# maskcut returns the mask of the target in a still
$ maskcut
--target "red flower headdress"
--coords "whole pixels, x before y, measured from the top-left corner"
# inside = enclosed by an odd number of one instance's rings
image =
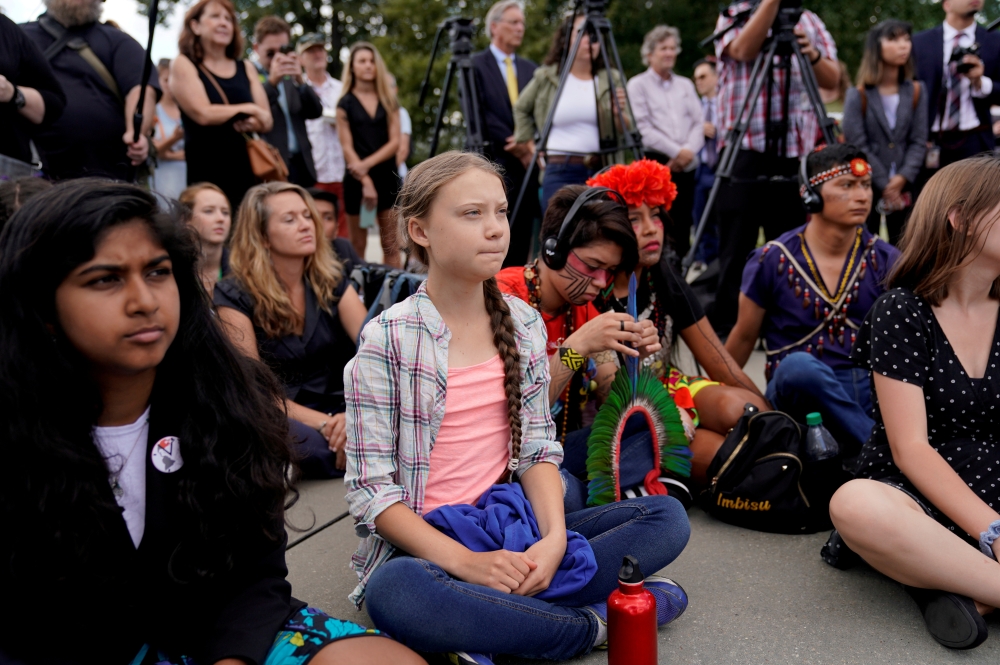
[[[586,184],[591,187],[607,187],[620,193],[629,208],[637,208],[644,202],[651,208],[662,207],[665,212],[669,210],[677,195],[677,189],[672,180],[670,169],[662,164],[649,159],[641,159],[627,165],[617,164],[589,179]]]

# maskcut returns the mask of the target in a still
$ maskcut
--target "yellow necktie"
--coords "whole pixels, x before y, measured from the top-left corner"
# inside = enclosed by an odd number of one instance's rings
[[[509,56],[504,58],[504,62],[506,66],[506,81],[509,95],[512,106],[518,102],[518,91],[517,76],[511,59]]]

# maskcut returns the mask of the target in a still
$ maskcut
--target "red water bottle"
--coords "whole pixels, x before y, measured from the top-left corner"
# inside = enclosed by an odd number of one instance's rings
[[[619,574],[619,588],[611,593],[607,601],[608,617],[608,665],[657,665],[657,629],[656,598],[642,586],[644,579],[637,560],[631,556],[625,556]]]

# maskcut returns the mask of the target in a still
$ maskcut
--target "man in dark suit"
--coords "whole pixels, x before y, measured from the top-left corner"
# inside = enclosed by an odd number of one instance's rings
[[[473,55],[474,74],[479,97],[478,101],[483,117],[483,133],[486,144],[486,156],[503,166],[508,193],[509,209],[512,213],[534,149],[533,144],[518,145],[513,141],[514,128],[513,107],[518,95],[530,81],[538,65],[515,54],[524,37],[525,19],[521,2],[517,0],[500,0],[491,7],[486,16],[485,28],[491,41],[490,48]],[[504,266],[524,265],[527,261],[534,220],[539,214],[535,192],[530,187],[516,219],[511,219],[511,240]]]
[[[944,0],[942,4],[946,14],[944,23],[914,35],[913,48],[917,63],[917,76],[924,84],[928,92],[930,141],[934,143],[928,154],[929,176],[940,167],[994,148],[996,144],[992,131],[990,106],[1000,102],[1000,35],[988,32],[976,22],[975,15],[982,8],[983,0]],[[958,71],[958,63],[949,64],[954,49],[971,47],[974,42],[980,44],[979,56],[966,55],[961,62],[972,67],[966,73]]]
[[[304,187],[312,187],[316,182],[316,172],[311,146],[304,120],[319,118],[323,112],[322,102],[317,94],[303,78],[303,69],[296,52],[288,50],[291,29],[287,22],[276,16],[265,16],[256,23],[254,34],[254,49],[262,70],[261,81],[267,94],[274,123],[273,129],[262,137],[277,148],[289,169],[289,181]]]

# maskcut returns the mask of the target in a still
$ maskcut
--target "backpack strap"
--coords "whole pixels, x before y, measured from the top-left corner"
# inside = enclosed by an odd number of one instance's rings
[[[123,105],[123,99],[120,90],[114,77],[93,51],[87,42],[81,37],[74,37],[60,24],[49,16],[44,16],[39,19],[39,23],[43,29],[55,38],[55,42],[45,50],[44,55],[49,62],[67,46],[76,51],[98,75],[119,103]]]
[[[230,103],[226,95],[217,80],[205,66],[199,63],[198,66],[199,70],[205,74],[220,96],[226,106],[230,104]],[[243,62],[239,60],[238,66],[244,66]]]
[[[866,115],[867,111],[868,101],[866,92],[865,87],[862,83],[857,86],[860,96],[861,102],[862,118]]]
[[[912,102],[912,109],[914,112],[917,108],[919,103],[921,91],[921,86],[918,80],[913,81],[914,88],[914,92]]]

